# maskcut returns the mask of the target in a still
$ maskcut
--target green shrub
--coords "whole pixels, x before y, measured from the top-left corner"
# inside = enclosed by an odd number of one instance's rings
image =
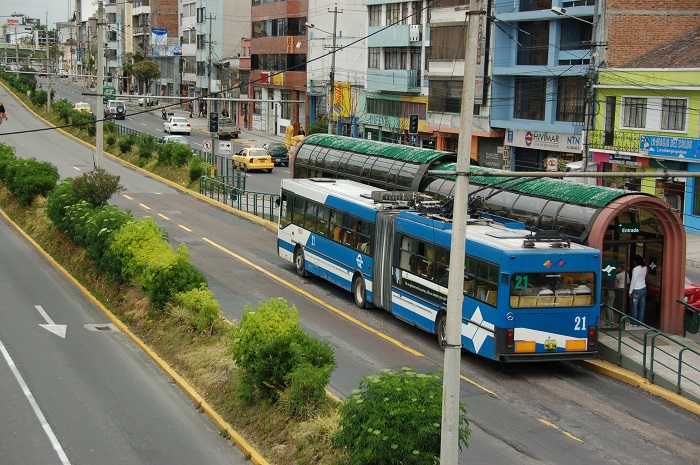
[[[70,114],[73,109],[72,105],[69,101],[65,99],[60,100],[52,103],[51,106],[52,110],[65,122],[68,123],[70,120]]]
[[[78,198],[86,201],[94,207],[104,206],[111,197],[115,194],[123,191],[124,187],[119,184],[120,177],[109,173],[101,168],[96,168],[91,171],[85,173],[81,176],[73,180],[73,188]]]
[[[405,368],[397,372],[387,370],[364,378],[359,389],[354,391],[340,408],[340,424],[334,440],[338,446],[346,451],[355,465],[398,464],[434,465],[439,460],[441,437],[442,394],[442,379],[436,373],[418,374],[411,369]],[[460,402],[459,435],[459,447],[466,446],[470,432],[466,415],[466,405]]]
[[[174,300],[170,308],[173,313],[176,307],[183,311],[177,313],[185,323],[200,332],[212,332],[215,325],[221,321],[222,317],[220,306],[213,293],[208,289],[204,287],[200,288],[178,293],[174,296]]]
[[[190,160],[188,172],[190,183],[200,179],[207,172],[208,164],[202,159],[198,157],[193,156]]]
[[[136,142],[138,147],[139,162],[142,166],[150,160],[154,152],[158,151],[158,146],[156,138],[153,137],[144,133],[140,133],[136,138]]]
[[[47,99],[47,92],[43,90],[34,90],[31,95],[30,100],[33,104],[39,106],[46,105]]]
[[[114,136],[118,135],[119,131],[118,125],[111,121],[105,121],[103,124],[103,129],[105,134],[116,135]]]
[[[164,239],[162,231],[151,217],[145,217],[129,222],[117,231],[110,246],[110,250],[118,264],[121,276],[125,281],[140,274],[147,267],[151,257],[172,253],[172,248]]]
[[[246,305],[240,322],[232,331],[233,343],[231,353],[239,367],[245,368],[255,354],[261,347],[277,337],[297,329],[299,324],[298,312],[295,306],[289,307],[285,299],[273,298],[266,302],[260,301],[254,310],[250,305]]]
[[[120,150],[122,154],[125,154],[131,151],[131,149],[135,142],[136,141],[134,136],[130,135],[128,135],[128,136],[120,138],[118,143],[119,147]]]
[[[190,263],[188,250],[185,244],[181,243],[174,254],[170,248],[167,253],[152,254],[144,269],[139,275],[139,280],[143,289],[147,294],[151,302],[156,309],[162,309],[169,300],[175,297],[178,293],[200,288],[207,285],[206,276]]]
[[[246,376],[251,380],[257,394],[266,399],[276,401],[283,397],[285,410],[291,415],[300,417],[309,415],[325,397],[325,388],[329,381],[331,373],[335,367],[334,353],[329,343],[315,339],[302,330],[298,328],[288,333],[279,335],[260,347],[246,367]]]
[[[110,245],[116,232],[124,225],[133,220],[132,216],[129,212],[121,211],[117,207],[109,206],[94,209],[86,219],[85,223],[82,225],[86,256],[94,262],[97,268],[111,277],[115,277],[119,276],[119,264],[113,257],[110,251]]]
[[[111,146],[112,146],[116,143],[117,137],[113,134],[108,134],[105,138],[106,145]]]
[[[36,196],[40,195],[45,196],[54,188],[59,179],[58,169],[49,162],[40,162],[33,158],[28,159],[18,159],[14,162],[8,164],[5,168],[5,181],[8,189],[17,199],[21,205],[30,205]]]
[[[67,207],[76,204],[79,200],[73,186],[73,178],[66,178],[59,183],[50,193],[47,199],[46,208],[46,213],[48,217],[54,224],[57,228],[66,234],[70,227],[70,218],[67,217],[66,212]]]
[[[8,166],[16,162],[17,158],[14,151],[14,147],[7,145],[3,143],[0,143],[0,180],[6,181],[6,171]]]
[[[74,110],[72,110],[70,114],[71,116],[71,123],[75,125],[82,130],[86,131],[89,136],[94,136],[96,133],[96,123],[95,125],[96,118],[94,114],[85,113]]]

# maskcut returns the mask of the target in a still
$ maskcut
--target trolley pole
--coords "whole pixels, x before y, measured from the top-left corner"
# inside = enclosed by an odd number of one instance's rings
[[[468,194],[474,99],[479,24],[482,14],[480,0],[470,0],[468,13],[468,26],[464,68],[464,77],[461,98],[461,121],[457,155],[453,221],[452,228],[450,267],[452,271],[449,275],[446,323],[446,343],[444,361],[444,369],[440,465],[457,465],[459,448],[459,389],[460,385],[461,335],[463,299],[463,286],[466,245]]]
[[[104,24],[103,19],[104,13],[102,0],[98,0],[97,27],[97,54],[96,63],[97,67],[96,90],[97,97],[96,102],[96,148],[94,165],[96,169],[101,167],[101,160],[103,153],[103,129],[104,109],[103,96],[104,74]]]

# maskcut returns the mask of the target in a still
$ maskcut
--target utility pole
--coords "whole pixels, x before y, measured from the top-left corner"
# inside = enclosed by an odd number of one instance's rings
[[[482,13],[480,0],[470,0],[468,13],[468,26],[465,56],[463,86],[461,97],[461,121],[457,154],[456,173],[450,261],[450,268],[454,271],[449,274],[446,325],[446,342],[444,360],[444,367],[440,465],[457,465],[459,446],[459,407],[460,365],[462,347],[461,338],[464,270],[468,213],[468,191],[473,120],[477,49],[480,45],[478,41],[478,32]]]
[[[584,151],[582,155],[584,165],[582,170],[587,172],[589,159],[589,150],[590,132],[593,126],[593,120],[595,116],[595,93],[594,89],[595,79],[595,63],[597,56],[597,35],[598,13],[598,0],[594,0],[594,12],[591,27],[591,45],[588,72],[586,82],[586,94],[585,98],[584,131],[583,139],[584,145]]]
[[[103,153],[103,129],[104,109],[103,96],[104,70],[103,66],[104,60],[104,23],[103,19],[104,15],[103,4],[102,0],[98,0],[97,25],[97,38],[98,42],[97,47],[97,71],[96,88],[97,92],[96,107],[96,143],[95,168],[101,168],[101,160]]]
[[[212,34],[212,22],[213,18],[210,12],[209,17],[209,44],[208,55],[208,97],[211,99],[213,86],[212,75],[212,49],[213,45]],[[207,104],[208,115],[204,115],[207,119],[208,129],[212,130],[212,118],[216,117],[218,122],[218,104],[217,100],[208,100],[211,102],[211,109]],[[215,148],[214,142],[215,135],[215,131],[210,131],[211,140],[212,154],[218,154],[218,148]]]
[[[328,134],[333,134],[333,104],[335,97],[335,79],[334,75],[335,71],[336,45],[337,17],[338,11],[336,2],[332,11],[334,15],[332,42],[332,50],[330,74],[330,87],[328,119]],[[331,13],[331,10],[327,11]]]
[[[48,25],[48,11],[46,14],[45,36],[46,56],[46,63],[47,89],[47,107],[46,109],[47,113],[50,113],[51,107],[51,81],[50,58],[49,46]]]

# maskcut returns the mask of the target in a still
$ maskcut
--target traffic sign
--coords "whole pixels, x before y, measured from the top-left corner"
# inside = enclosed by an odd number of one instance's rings
[[[210,140],[204,140],[202,145],[205,152],[211,152],[212,145]]]
[[[230,155],[234,152],[233,151],[232,143],[227,141],[219,141],[219,154],[222,155]]]

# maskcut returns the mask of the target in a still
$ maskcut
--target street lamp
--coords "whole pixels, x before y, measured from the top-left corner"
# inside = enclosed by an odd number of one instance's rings
[[[333,98],[334,100],[335,90],[334,74],[335,68],[336,42],[337,16],[337,4],[334,10],[334,22],[333,33],[317,28],[313,24],[306,22],[305,26],[311,29],[316,29],[327,34],[332,35],[332,55],[330,73],[330,91],[327,104],[328,112],[327,110],[328,124],[328,134],[332,134]]]
[[[566,14],[566,10],[565,8],[557,7],[553,7],[550,9],[555,15],[560,16],[564,16],[566,17],[575,19],[590,25],[593,26],[594,24],[593,22],[586,20],[582,18]]]

